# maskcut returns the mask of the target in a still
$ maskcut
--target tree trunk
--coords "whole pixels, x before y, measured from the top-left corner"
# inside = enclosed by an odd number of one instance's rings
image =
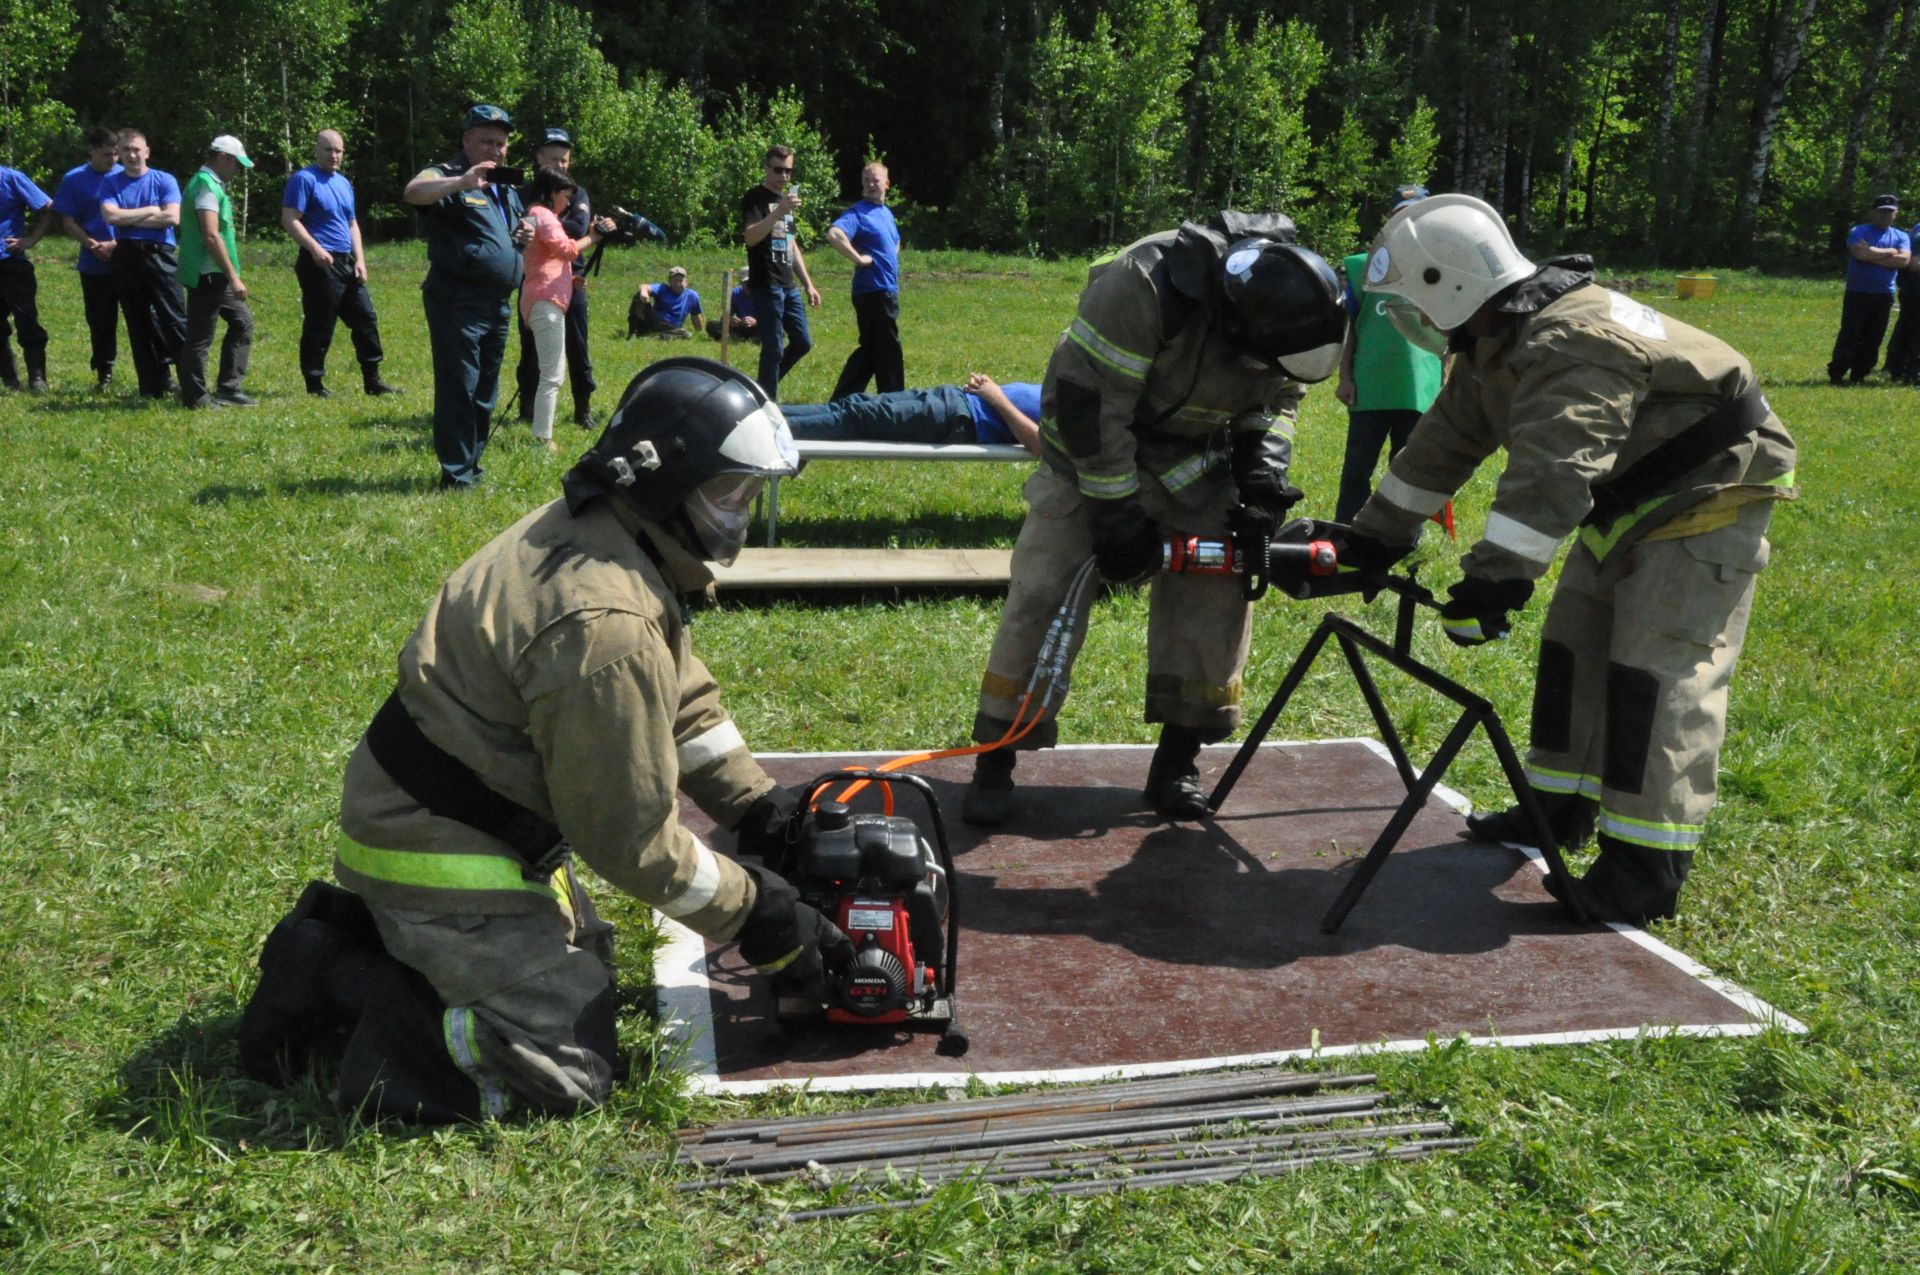
[[[1489,145],[1483,148],[1483,170],[1490,174],[1491,184],[1487,186],[1487,201],[1505,212],[1507,161],[1509,146],[1513,31],[1510,11],[1502,8],[1496,30],[1491,89],[1493,118],[1486,133]]]
[[[1701,28],[1696,48],[1689,107],[1685,119],[1681,162],[1675,175],[1676,187],[1672,206],[1677,214],[1685,209],[1694,212],[1687,220],[1696,220],[1698,213],[1693,204],[1695,174],[1699,166],[1701,138],[1711,84],[1717,76],[1718,29],[1714,18],[1723,9],[1718,0],[1701,0]],[[1679,240],[1681,216],[1675,215],[1658,227],[1658,232],[1669,245]]]
[[[1556,206],[1555,224],[1557,232],[1564,232],[1568,222],[1569,200],[1577,126],[1570,126],[1567,131],[1563,150]]]
[[[1662,235],[1670,217],[1673,180],[1672,129],[1679,57],[1679,38],[1682,0],[1669,0],[1663,36],[1659,91],[1659,103],[1653,153],[1654,237]]]
[[[1455,163],[1459,178],[1457,185],[1462,193],[1476,195],[1480,193],[1474,153],[1475,139],[1471,116],[1471,104],[1473,100],[1471,75],[1463,75],[1456,103],[1455,128]],[[1463,7],[1458,31],[1463,63],[1469,60],[1468,53],[1472,46],[1472,4],[1469,0]]]
[[[1768,69],[1750,145],[1742,196],[1737,212],[1736,243],[1744,248],[1750,244],[1771,156],[1771,146],[1789,84],[1800,66],[1817,0],[1793,0],[1783,10]]]
[[[1720,81],[1724,63],[1724,41],[1727,24],[1727,0],[1707,0],[1711,7],[1711,18],[1703,39],[1710,41],[1710,49],[1706,64],[1708,78],[1702,119],[1705,126],[1710,129],[1717,115]]]
[[[1882,10],[1873,16],[1872,49],[1863,72],[1861,85],[1855,97],[1835,193],[1836,218],[1833,224],[1830,248],[1841,250],[1856,207],[1856,179],[1862,141],[1868,117],[1877,95],[1880,77],[1892,49],[1896,25],[1901,29],[1902,60],[1912,29],[1915,0],[1885,0]]]
[[[1589,150],[1584,183],[1585,203],[1581,224],[1590,230],[1594,226],[1598,201],[1597,191],[1606,125],[1614,73],[1614,63],[1609,52],[1596,114],[1593,140]]]

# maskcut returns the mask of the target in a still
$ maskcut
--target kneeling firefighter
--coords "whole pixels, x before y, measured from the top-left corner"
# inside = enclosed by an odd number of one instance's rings
[[[780,410],[746,375],[704,359],[667,359],[638,374],[599,440],[564,477],[564,497],[531,512],[473,556],[444,585],[400,655],[398,683],[350,757],[345,778],[335,886],[315,882],[265,943],[261,982],[243,1018],[239,1049],[248,1073],[275,1084],[301,1068],[322,1035],[348,1032],[338,1091],[346,1107],[431,1122],[483,1118],[516,1109],[566,1114],[605,1100],[617,1070],[610,925],[598,919],[570,861],[574,853],[607,881],[711,939],[738,938],[744,958],[797,992],[817,989],[823,960],[850,955],[846,938],[780,879],[713,853],[677,821],[677,790],[737,836],[741,853],[760,853],[794,804],[750,755],[705,666],[692,654],[678,595],[710,584],[706,561],[730,562],[742,545],[755,494],[768,476],[794,473],[797,455]]]
[[[1370,253],[1363,286],[1388,297],[1388,313],[1410,339],[1457,354],[1448,382],[1353,523],[1342,564],[1381,570],[1411,550],[1425,521],[1499,448],[1508,453],[1481,540],[1467,553],[1441,618],[1448,637],[1469,646],[1503,637],[1567,537],[1577,534],[1547,611],[1538,660],[1526,773],[1561,844],[1572,849],[1598,829],[1599,855],[1582,880],[1546,882],[1562,901],[1578,895],[1591,917],[1634,923],[1672,916],[1715,796],[1729,685],[1747,625],[1755,581],[1768,558],[1767,526],[1773,501],[1794,498],[1795,446],[1762,394],[1750,363],[1725,343],[1593,282],[1591,258],[1563,256],[1536,265],[1520,254],[1496,210],[1475,198],[1446,194],[1408,206],[1387,222]],[[1484,839],[1529,842],[1536,834],[1516,810],[1468,820],[1471,833]]]
[[[1029,509],[1014,551],[1009,593],[983,679],[972,738],[983,743],[1006,739],[1035,675],[1036,655],[1077,574],[1090,555],[1108,583],[1151,581],[1145,718],[1163,727],[1146,783],[1146,796],[1168,817],[1199,818],[1208,813],[1195,762],[1201,745],[1225,738],[1240,721],[1240,682],[1248,650],[1249,610],[1237,579],[1161,573],[1165,536],[1272,531],[1302,494],[1287,479],[1301,382],[1324,380],[1337,369],[1346,323],[1340,282],[1324,260],[1294,243],[1294,226],[1284,215],[1223,212],[1208,221],[1149,236],[1093,267],[1070,327],[1051,357],[1042,388],[1041,465],[1023,490]],[[1064,663],[1041,674],[1039,721],[1012,745],[981,754],[961,812],[970,823],[993,826],[1011,817],[1015,750],[1049,747],[1057,741],[1057,714],[1083,625],[1076,622]]]

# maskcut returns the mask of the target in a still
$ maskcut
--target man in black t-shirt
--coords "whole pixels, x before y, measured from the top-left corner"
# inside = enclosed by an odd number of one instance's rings
[[[798,192],[787,190],[793,173],[793,149],[776,143],[764,155],[764,181],[742,197],[742,216],[750,291],[762,336],[758,380],[769,396],[777,399],[780,379],[812,348],[806,309],[820,306],[820,295],[808,276],[800,246],[795,238],[793,213],[801,203]]]

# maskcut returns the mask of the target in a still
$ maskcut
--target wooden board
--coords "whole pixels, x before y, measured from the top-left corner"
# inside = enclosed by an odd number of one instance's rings
[[[1006,587],[1010,578],[1010,550],[976,549],[811,549],[747,548],[731,566],[713,568],[720,590],[765,589],[852,589],[889,586],[981,589]]]

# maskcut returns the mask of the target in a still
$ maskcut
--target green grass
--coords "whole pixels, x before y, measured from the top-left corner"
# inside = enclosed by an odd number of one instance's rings
[[[674,1121],[738,1111],[655,1077],[581,1120],[404,1135],[342,1120],[316,1086],[274,1093],[238,1077],[231,1038],[261,937],[308,877],[327,873],[341,764],[392,678],[394,656],[441,578],[503,525],[555,493],[558,463],[508,428],[488,451],[489,484],[469,497],[438,496],[428,433],[430,371],[417,300],[418,249],[377,249],[373,284],[402,400],[306,399],[294,363],[299,313],[286,247],[248,248],[259,334],[252,380],[260,411],[196,414],[89,396],[78,292],[64,255],[41,254],[43,311],[54,336],[51,397],[0,397],[0,1269],[28,1271],[174,1269],[822,1271],[839,1270],[1896,1271],[1920,1265],[1920,840],[1920,675],[1912,599],[1920,565],[1911,391],[1825,389],[1822,369],[1839,312],[1837,284],[1729,273],[1712,302],[1662,304],[1748,351],[1800,446],[1805,499],[1781,511],[1733,703],[1723,799],[1681,917],[1657,933],[1810,1024],[1808,1036],[1713,1042],[1660,1038],[1535,1052],[1434,1048],[1377,1062],[1395,1092],[1441,1101],[1483,1145],[1462,1158],[1121,1199],[999,1202],[957,1187],[924,1211],[779,1231],[758,1219],[800,1189],[684,1199],[656,1158]],[[821,607],[787,600],[702,613],[694,634],[750,740],[761,749],[890,749],[955,743],[963,733],[998,609],[993,599],[912,597]],[[902,296],[910,382],[1036,378],[1074,303],[1078,268],[1009,258],[916,253]],[[794,544],[1010,544],[1021,510],[1011,467],[818,464],[783,494],[783,538]],[[1143,599],[1128,593],[1100,603],[1062,729],[1073,740],[1142,741]],[[594,297],[602,408],[644,361],[690,348],[618,340],[630,288],[684,261],[711,304],[728,255],[639,250],[610,256]],[[1512,644],[1469,654],[1421,630],[1418,651],[1525,722],[1537,603]],[[823,396],[854,338],[843,262],[818,250],[817,350],[786,384],[793,401]],[[1324,386],[1308,396],[1297,475],[1318,513],[1331,510],[1344,418]],[[1258,607],[1249,694],[1268,692],[1317,620],[1317,608],[1272,600]],[[1328,662],[1280,726],[1289,738],[1366,732],[1365,707]],[[625,1043],[646,1050],[644,910],[601,889],[606,911],[624,927]],[[1390,685],[1390,702],[1417,747],[1434,747],[1448,717],[1421,693]],[[1481,802],[1500,799],[1491,753],[1475,744],[1449,778]],[[1464,533],[1478,529],[1492,485],[1481,475],[1459,502]],[[332,354],[337,389],[354,387],[344,334]],[[766,1111],[845,1100],[780,1098],[743,1105]]]

